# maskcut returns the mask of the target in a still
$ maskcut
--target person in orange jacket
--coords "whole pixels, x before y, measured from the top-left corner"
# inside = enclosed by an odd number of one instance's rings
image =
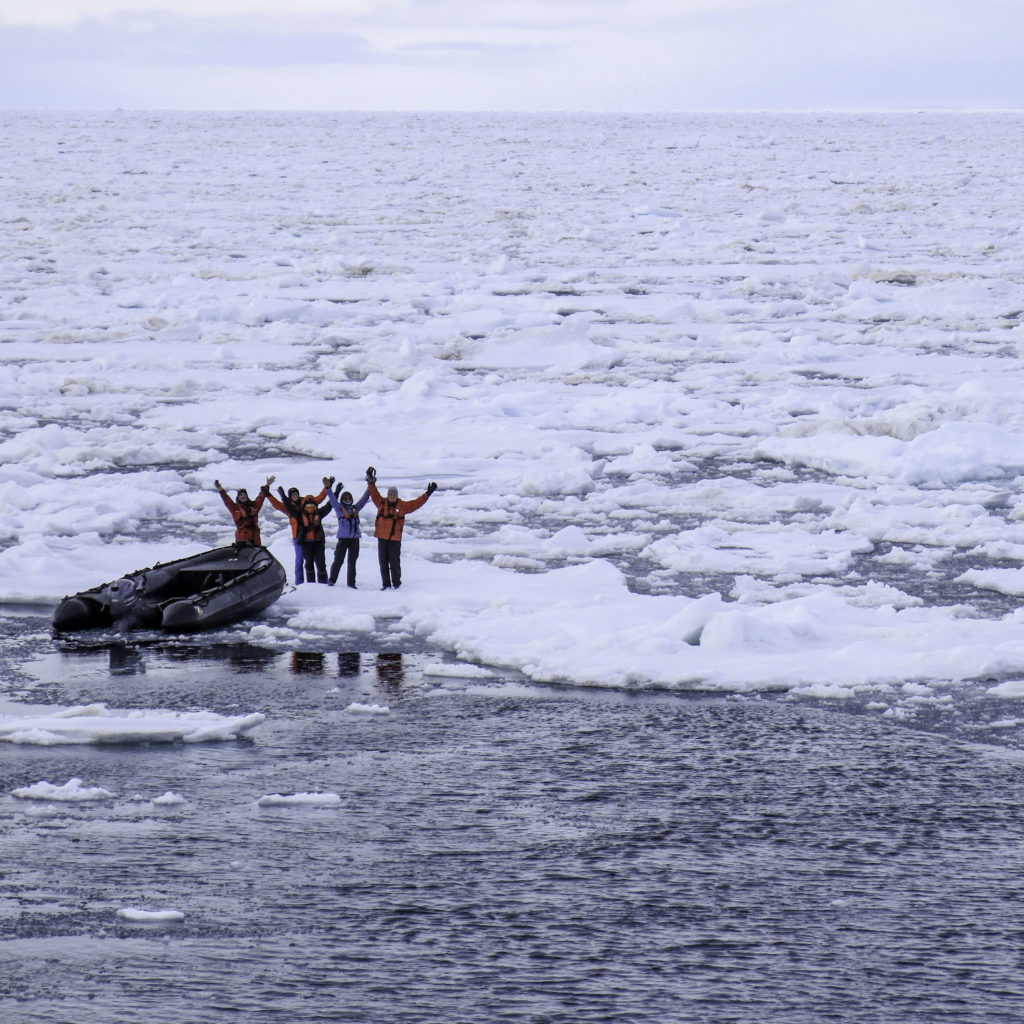
[[[263,489],[265,495],[275,509],[288,516],[292,531],[294,555],[294,582],[296,586],[301,585],[304,579],[305,552],[300,538],[302,514],[302,499],[299,489],[293,486],[285,493],[282,488],[278,488],[280,501],[269,492],[269,484],[275,478],[271,478]],[[317,505],[325,498],[326,487],[312,499]],[[308,582],[314,582],[312,570]]]
[[[270,476],[255,501],[251,500],[246,489],[239,489],[234,500],[225,492],[218,479],[214,481],[215,486],[236,524],[235,543],[250,543],[256,546],[262,546],[258,515],[264,501],[266,491],[276,477]]]
[[[329,502],[319,506],[315,497],[308,493],[302,500],[299,512],[299,530],[298,537],[303,551],[306,581],[328,584],[329,580],[326,565],[326,537],[323,525],[323,518],[331,509]]]
[[[397,488],[389,487],[386,497],[382,497],[376,486],[376,472],[373,466],[367,468],[366,479],[370,496],[377,509],[375,533],[378,543],[378,558],[382,582],[382,590],[399,588],[401,584],[401,542],[405,516],[420,508],[437,488],[436,482],[430,482],[422,495],[416,499],[405,501],[399,499]]]

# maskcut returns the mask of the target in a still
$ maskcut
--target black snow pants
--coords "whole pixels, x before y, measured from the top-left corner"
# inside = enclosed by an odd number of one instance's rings
[[[325,546],[325,540],[303,541],[302,546],[306,582],[316,582],[326,584],[328,580],[326,565]]]
[[[401,541],[378,539],[378,557],[382,583],[382,588],[386,589],[391,587],[398,588],[401,584]]]
[[[338,538],[333,560],[330,571],[329,582],[333,586],[338,578],[341,567],[347,556],[347,585],[353,589],[356,585],[356,562],[359,556],[360,544],[359,538]]]

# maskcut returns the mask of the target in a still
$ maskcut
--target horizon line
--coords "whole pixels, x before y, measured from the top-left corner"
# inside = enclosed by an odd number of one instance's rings
[[[381,108],[249,107],[192,107],[158,106],[147,107],[113,106],[66,107],[62,106],[7,106],[0,104],[0,113],[127,113],[151,114],[162,113],[259,114],[314,114],[456,115],[592,115],[622,116],[635,115],[708,115],[741,114],[745,115],[886,114],[1024,114],[1024,107],[912,107],[788,107],[672,108],[666,107],[622,108],[423,108],[408,107]]]

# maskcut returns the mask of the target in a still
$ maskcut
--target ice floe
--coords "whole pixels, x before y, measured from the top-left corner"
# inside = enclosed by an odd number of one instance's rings
[[[41,711],[36,708],[18,709],[16,705],[5,703],[0,709],[0,742],[29,745],[50,746],[69,744],[93,744],[194,743],[232,740],[261,724],[266,718],[261,712],[237,716],[224,716],[211,712],[179,712],[152,710],[125,710],[109,709],[102,703]]]
[[[269,474],[310,493],[327,473],[359,492],[368,463],[409,498],[435,479],[441,488],[406,524],[403,590],[378,592],[371,514],[366,511],[358,590],[303,585],[237,634],[271,650],[395,631],[428,639],[462,661],[543,681],[640,688],[786,689],[839,696],[859,687],[1008,678],[1024,671],[1016,568],[1024,556],[1024,317],[1018,293],[1024,238],[1011,200],[1024,173],[1012,156],[1020,128],[1014,115],[568,115],[517,119],[516,175],[509,177],[506,117],[451,120],[442,115],[231,116],[4,112],[8,157],[0,216],[10,236],[0,264],[0,600],[50,607],[63,595],[222,542],[232,535],[212,482],[253,489]],[[0,737],[10,742],[141,742],[229,738],[254,727],[258,715],[232,719],[87,713],[0,718]],[[283,516],[264,510],[263,540],[290,568],[291,532]],[[964,176],[963,153],[985,153],[989,172]],[[288,150],[289,188],[270,153]],[[414,130],[431,117],[437,143]]]

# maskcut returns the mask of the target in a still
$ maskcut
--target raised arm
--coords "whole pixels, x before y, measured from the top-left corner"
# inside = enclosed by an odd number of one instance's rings
[[[237,504],[230,497],[221,485],[219,480],[215,480],[214,484],[223,502],[229,511],[233,514],[237,511]]]
[[[283,503],[274,497],[269,488],[269,482],[261,488],[261,495],[267,499],[275,509],[287,515],[287,511]],[[270,481],[274,480],[270,477]]]
[[[318,505],[327,497],[332,485],[336,479],[333,476],[329,477],[322,477],[323,487],[320,494],[313,496]],[[322,514],[329,510],[329,507],[325,504],[321,513]]]
[[[269,497],[269,491],[271,484],[275,481],[275,476],[271,475],[266,478],[265,483],[261,486],[259,494],[253,502],[254,509],[258,513],[262,507],[267,497]]]
[[[423,494],[417,498],[407,502],[400,502],[401,510],[403,514],[409,514],[422,507],[437,488],[437,483],[431,482]]]
[[[290,517],[294,517],[300,514],[300,510],[293,504],[287,496],[283,488],[279,486],[278,493],[280,496],[280,502],[271,498],[273,506]]]
[[[367,486],[367,493],[377,508],[379,509],[382,505],[383,499],[378,490],[376,485],[375,480],[369,480]]]

